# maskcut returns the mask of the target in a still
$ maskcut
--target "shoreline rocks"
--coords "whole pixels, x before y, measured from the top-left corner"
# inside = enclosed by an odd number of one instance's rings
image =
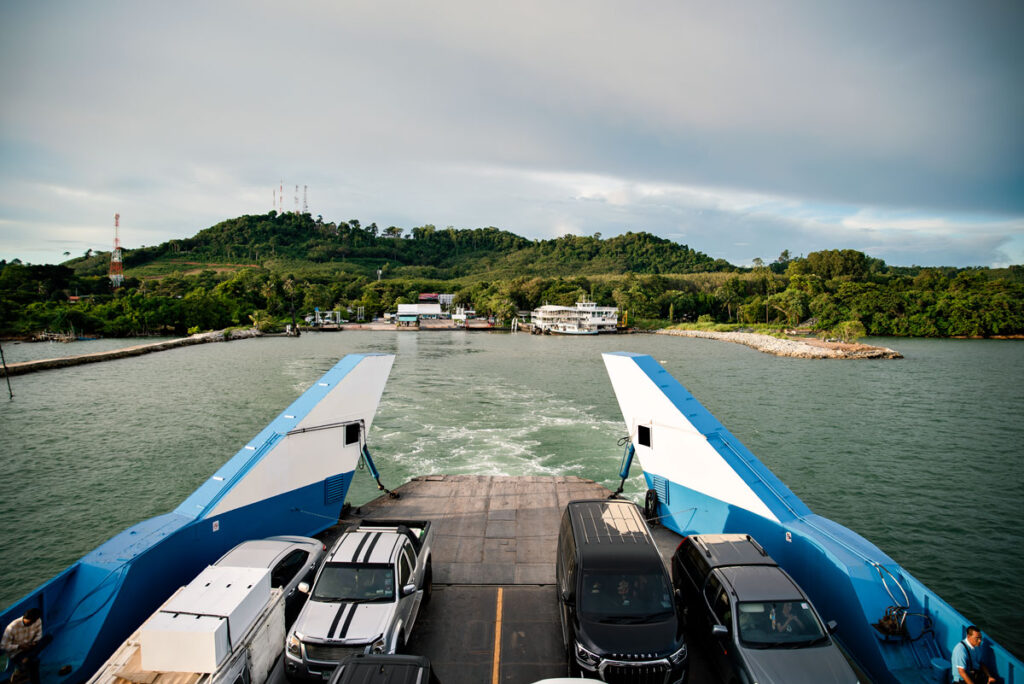
[[[766,353],[793,358],[820,359],[898,359],[903,357],[900,353],[888,348],[859,344],[837,343],[806,339],[782,339],[758,333],[724,332],[689,330],[661,329],[656,334],[709,339],[738,343]]]

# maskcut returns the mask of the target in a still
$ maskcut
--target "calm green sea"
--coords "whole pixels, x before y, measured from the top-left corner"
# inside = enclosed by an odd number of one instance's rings
[[[369,440],[386,486],[397,486],[412,476],[432,473],[573,474],[615,487],[624,428],[599,352],[619,350],[648,353],[658,360],[815,511],[869,538],[1008,648],[1023,654],[1024,544],[1019,515],[1024,487],[1024,343],[1011,341],[878,340],[906,355],[898,361],[819,361],[778,358],[730,343],[649,335],[572,338],[468,332],[348,332],[212,344],[12,378],[14,401],[0,382],[0,453],[4,454],[0,502],[0,605],[12,602],[124,527],[172,509],[334,363],[349,352],[387,351],[398,355]],[[8,362],[136,344],[139,340],[104,340],[66,345],[3,345]],[[350,500],[360,504],[377,494],[369,475],[359,471]],[[639,500],[644,483],[637,473],[627,490]]]

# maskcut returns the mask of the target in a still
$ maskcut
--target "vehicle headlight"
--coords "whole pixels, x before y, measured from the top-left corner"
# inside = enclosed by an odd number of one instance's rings
[[[288,636],[286,647],[288,653],[297,657],[301,656],[301,643],[298,635],[294,634]]]
[[[595,667],[600,663],[601,659],[598,655],[585,648],[580,642],[576,641],[575,646],[576,656],[579,662]]]
[[[685,642],[678,650],[669,656],[670,661],[673,665],[677,665],[686,660],[687,656],[687,647]]]
[[[385,639],[381,636],[372,643],[371,647],[370,652],[374,654],[381,654],[386,652],[387,646]]]

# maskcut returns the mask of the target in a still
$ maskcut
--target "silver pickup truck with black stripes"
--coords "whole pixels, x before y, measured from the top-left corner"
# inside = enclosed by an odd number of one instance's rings
[[[356,529],[345,532],[336,542],[311,586],[300,584],[299,589],[309,594],[309,598],[293,625],[286,639],[285,674],[290,681],[322,681],[329,678],[338,664],[348,656],[357,653],[396,653],[404,646],[423,605],[429,601],[432,583],[431,558],[432,529],[429,521],[397,520],[365,521]]]

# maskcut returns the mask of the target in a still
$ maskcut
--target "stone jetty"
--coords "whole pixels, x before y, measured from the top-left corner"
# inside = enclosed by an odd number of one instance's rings
[[[247,330],[217,331],[197,334],[187,337],[146,344],[142,344],[120,349],[107,351],[6,364],[7,376],[19,375],[44,370],[53,369],[123,358],[203,343],[227,341],[262,336],[256,328]],[[0,377],[4,376],[4,369],[0,366]]]
[[[693,330],[663,329],[655,332],[659,334],[719,340],[742,344],[766,353],[795,358],[820,359],[894,359],[903,358],[899,352],[888,348],[852,343],[829,342],[813,339],[784,339],[757,333],[733,332],[718,332]]]

